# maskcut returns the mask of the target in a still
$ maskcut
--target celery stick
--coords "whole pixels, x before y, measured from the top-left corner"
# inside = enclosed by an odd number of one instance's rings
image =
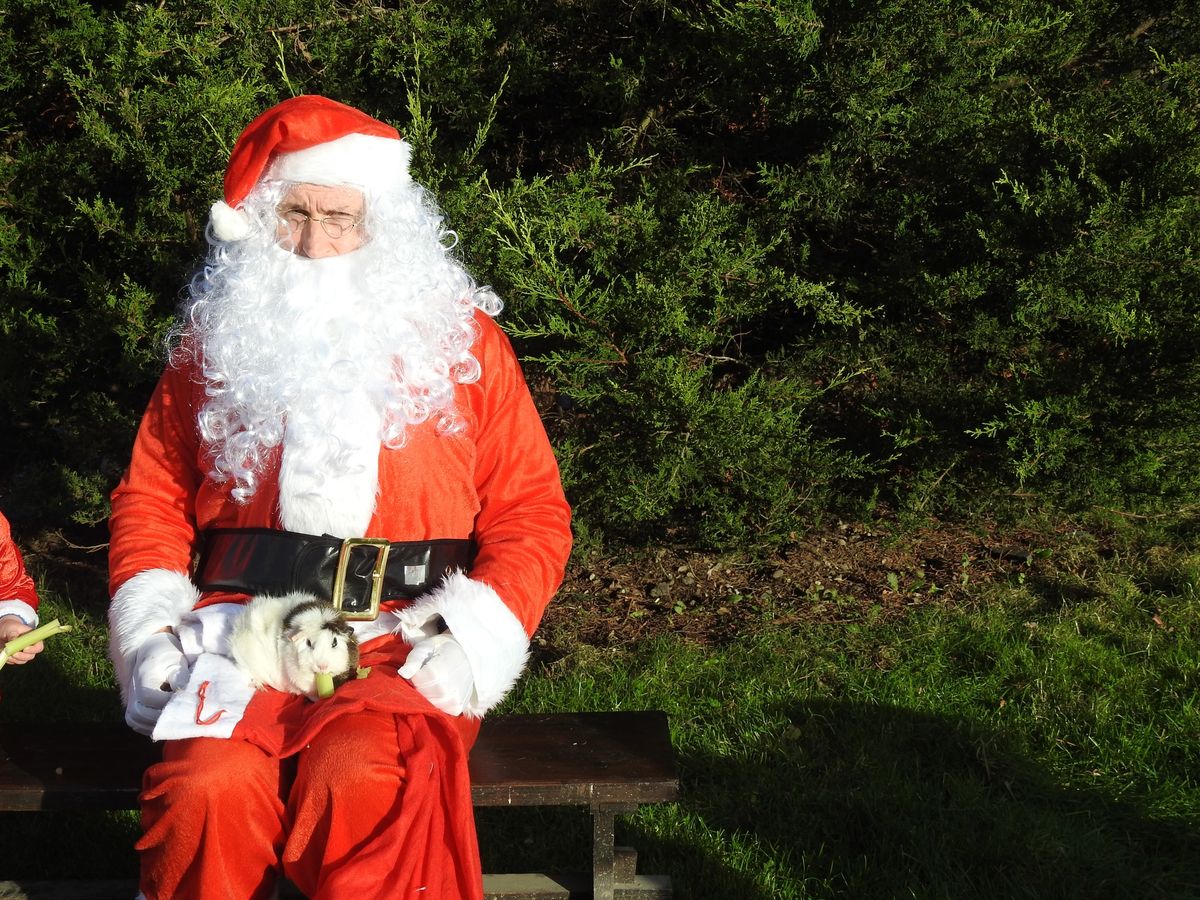
[[[55,635],[71,631],[71,626],[61,625],[58,619],[54,619],[7,642],[0,652],[0,668],[6,663],[9,658],[22,650],[47,638]]]
[[[325,672],[315,674],[315,685],[318,698],[327,698],[332,696],[334,692],[334,683],[332,674]]]

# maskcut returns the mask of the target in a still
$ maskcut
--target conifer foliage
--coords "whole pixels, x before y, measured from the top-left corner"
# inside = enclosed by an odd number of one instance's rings
[[[0,13],[0,291],[0,494],[16,514],[100,522],[163,355],[163,340],[189,274],[204,254],[204,220],[236,134],[259,110],[293,93],[323,93],[397,124],[416,148],[416,176],[439,195],[468,266],[507,300],[504,316],[544,411],[584,537],[700,541],[711,546],[770,547],[830,513],[872,498],[942,512],[1018,489],[1139,511],[1194,500],[1200,483],[1196,234],[1200,233],[1200,18],[1189,3],[1014,2],[966,6],[930,0],[820,3],[805,0],[477,2],[84,3],[77,0],[11,0]]]

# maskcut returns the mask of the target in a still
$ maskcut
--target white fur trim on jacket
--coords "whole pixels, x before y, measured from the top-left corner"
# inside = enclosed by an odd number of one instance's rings
[[[26,625],[32,628],[37,627],[39,620],[37,612],[26,602],[14,599],[0,601],[0,617],[12,615],[18,617]]]
[[[441,585],[399,613],[400,625],[398,631],[407,642],[413,643],[437,633],[436,619],[440,616],[453,636],[462,646],[470,662],[475,682],[475,696],[464,712],[479,718],[501,701],[516,683],[523,671],[528,658],[529,638],[519,620],[491,587],[456,571],[447,576]]]
[[[290,422],[285,433],[283,454],[278,481],[280,518],[285,529],[308,534],[331,534],[343,538],[364,536],[377,502],[381,416],[367,397],[333,396],[322,400],[330,404],[337,402],[337,409],[326,409],[325,414],[300,423]],[[331,465],[325,451],[329,441],[338,441],[342,449],[337,465]]]
[[[108,609],[109,636],[109,653],[114,666],[123,701],[127,700],[127,693],[136,652],[148,636],[167,627],[174,628],[199,599],[199,591],[185,574],[165,569],[149,569],[131,578],[118,589]]]

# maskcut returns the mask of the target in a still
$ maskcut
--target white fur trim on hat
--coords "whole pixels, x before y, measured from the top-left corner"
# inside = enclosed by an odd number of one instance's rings
[[[447,576],[440,586],[399,613],[399,632],[409,644],[428,637],[435,631],[430,625],[439,615],[467,654],[475,681],[475,696],[464,712],[479,718],[503,699],[522,674],[528,658],[529,638],[520,622],[491,586],[455,571]]]
[[[213,235],[220,241],[240,241],[248,237],[252,232],[252,228],[249,218],[244,211],[232,208],[222,199],[212,205],[210,212],[210,219]]]
[[[325,185],[347,185],[361,188],[368,194],[387,191],[404,185],[408,181],[411,146],[405,141],[352,132],[337,139],[279,156],[271,163],[267,177],[284,181]]]
[[[108,610],[109,636],[109,653],[115,669],[122,699],[126,699],[136,651],[150,635],[167,627],[174,628],[199,599],[199,591],[185,574],[165,569],[152,569],[141,572],[128,580],[116,591]]]

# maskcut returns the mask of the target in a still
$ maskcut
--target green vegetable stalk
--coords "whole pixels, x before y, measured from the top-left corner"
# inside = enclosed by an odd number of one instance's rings
[[[71,626],[63,625],[58,620],[54,619],[7,642],[0,652],[0,669],[6,664],[9,658],[27,647],[52,636],[68,632],[72,630]]]
[[[324,699],[332,696],[334,692],[334,683],[332,675],[326,672],[322,672],[315,675],[315,685],[318,698]]]
[[[332,696],[335,690],[334,677],[328,673],[316,673],[315,678],[315,687],[318,699],[324,699]],[[356,671],[356,678],[361,679],[366,678],[370,673],[371,667],[364,668],[360,667]]]

